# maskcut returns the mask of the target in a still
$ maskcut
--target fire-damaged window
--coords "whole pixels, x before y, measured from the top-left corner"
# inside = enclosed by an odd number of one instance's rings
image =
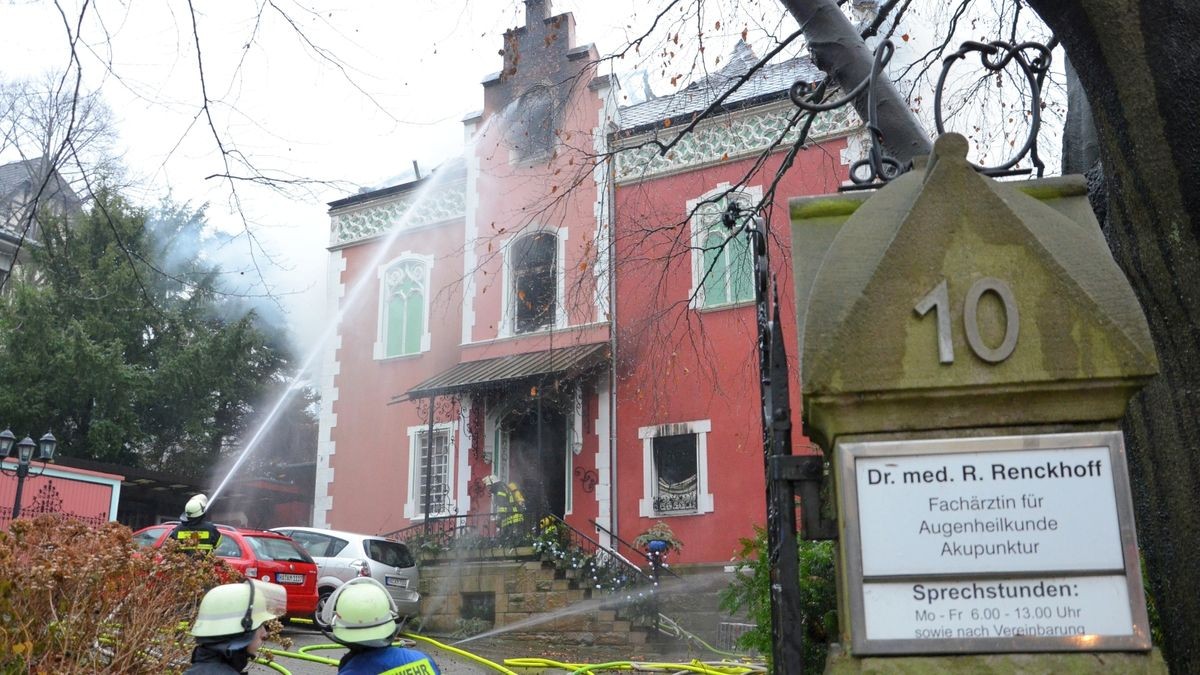
[[[653,439],[654,471],[655,477],[653,503],[655,513],[661,514],[676,513],[696,513],[698,498],[698,467],[696,459],[696,436],[692,434],[658,436]]]
[[[517,161],[541,158],[549,155],[552,149],[554,134],[554,100],[551,90],[544,86],[537,86],[525,92],[512,107],[512,117],[508,121],[508,140],[512,150],[512,158]]]
[[[537,331],[554,325],[557,311],[558,251],[558,237],[553,232],[539,232],[521,237],[513,242],[511,252],[512,287],[511,296],[513,323],[513,332],[519,334]]]
[[[434,427],[432,456],[427,460],[429,432],[427,426],[409,428],[410,450],[410,480],[409,499],[405,509],[405,515],[410,518],[424,516],[425,510],[427,485],[430,497],[430,514],[444,514],[453,511],[451,486],[453,459],[453,423],[440,423]]]
[[[643,443],[643,497],[639,501],[639,516],[650,517],[708,513],[714,511],[714,499],[708,484],[708,441],[711,424],[710,419],[667,424],[639,428],[638,434]]]

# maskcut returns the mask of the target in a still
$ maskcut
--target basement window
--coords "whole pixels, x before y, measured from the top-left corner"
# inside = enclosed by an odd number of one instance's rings
[[[533,332],[554,326],[557,309],[558,247],[558,237],[553,232],[539,232],[519,238],[512,245],[511,259],[512,279],[512,300],[513,332],[517,334]]]
[[[495,619],[495,592],[462,592],[461,597],[461,606],[460,615],[462,619],[481,621],[494,625]]]

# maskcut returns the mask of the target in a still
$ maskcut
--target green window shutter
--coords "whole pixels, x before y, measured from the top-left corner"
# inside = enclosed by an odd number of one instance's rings
[[[731,301],[740,302],[754,299],[753,267],[753,260],[750,249],[750,240],[747,233],[743,232],[730,239],[727,245],[729,260],[729,272],[731,291]]]
[[[702,262],[700,273],[703,283],[703,305],[709,307],[728,303],[727,288],[728,275],[727,258],[724,253],[724,246],[725,237],[719,230],[719,220],[716,224],[710,225],[703,241]]]
[[[387,304],[386,345],[385,356],[389,357],[402,355],[406,353],[404,340],[405,332],[406,303],[404,297],[397,293],[393,293],[389,298]]]
[[[424,298],[422,293],[415,292],[408,296],[405,311],[404,354],[414,354],[421,352],[421,339],[424,332]]]

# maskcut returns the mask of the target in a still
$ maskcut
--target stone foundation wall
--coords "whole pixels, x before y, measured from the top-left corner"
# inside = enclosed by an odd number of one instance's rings
[[[572,580],[536,559],[514,560],[435,560],[422,563],[420,588],[422,595],[423,631],[447,636],[458,630],[464,609],[464,594],[490,594],[494,604],[494,628],[512,627],[511,637],[541,641],[548,640],[623,646],[637,645],[645,642],[646,632],[632,629],[630,621],[619,619],[614,610],[604,608],[604,598],[592,598],[587,589],[575,588]]]

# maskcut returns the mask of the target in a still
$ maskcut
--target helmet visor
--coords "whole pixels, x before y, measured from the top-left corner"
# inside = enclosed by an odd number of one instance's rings
[[[283,616],[287,613],[287,596],[285,588],[277,584],[253,580],[248,580],[255,588],[255,600],[251,609],[252,628],[256,628],[266,621]],[[260,604],[259,597],[263,598]]]

